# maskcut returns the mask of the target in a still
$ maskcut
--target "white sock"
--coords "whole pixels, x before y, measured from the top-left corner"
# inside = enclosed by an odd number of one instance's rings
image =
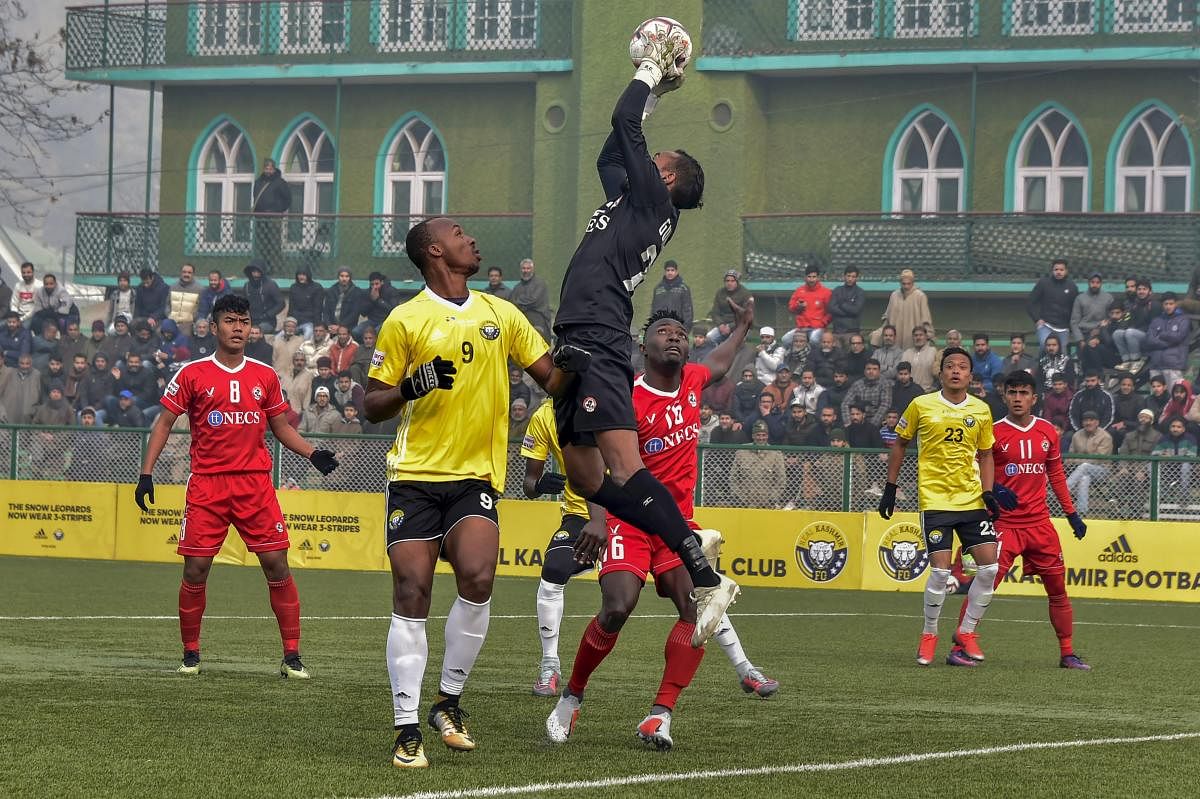
[[[714,635],[716,640],[734,667],[740,678],[744,678],[746,674],[752,667],[743,649],[738,635],[727,615],[723,615]]]
[[[973,633],[989,606],[994,593],[995,580],[998,573],[998,563],[985,566],[980,566],[969,588],[965,614],[959,628],[962,632]]]
[[[426,620],[406,618],[392,613],[386,648],[387,664],[393,696],[394,722],[397,726],[418,723],[418,710],[424,673],[428,658],[428,646],[426,634]]]
[[[445,629],[445,652],[440,684],[440,691],[446,695],[461,695],[465,683],[483,645],[489,625],[490,613],[490,599],[482,604],[472,603],[459,595],[449,611]]]
[[[548,582],[542,578],[537,591],[536,607],[542,650],[542,663],[558,666],[560,664],[558,650],[561,620],[564,612],[564,585]]]
[[[931,568],[927,581],[924,593],[924,633],[936,635],[941,611],[945,598],[945,589],[952,572],[948,569]]]

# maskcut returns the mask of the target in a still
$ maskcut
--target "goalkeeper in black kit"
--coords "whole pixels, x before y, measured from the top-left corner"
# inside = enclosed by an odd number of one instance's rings
[[[680,87],[691,48],[685,39],[667,38],[654,41],[613,111],[611,131],[596,162],[606,201],[591,217],[564,278],[554,330],[559,340],[554,362],[568,371],[579,371],[578,380],[553,404],[569,482],[586,498],[606,508],[615,517],[655,535],[679,555],[692,580],[698,619],[691,645],[702,647],[740,591],[734,582],[714,572],[668,490],[645,467],[640,457],[632,399],[631,330],[633,319],[633,293],[677,229],[681,210],[701,207],[705,176],[699,162],[682,150],[668,150],[649,155],[641,126],[662,95]]]

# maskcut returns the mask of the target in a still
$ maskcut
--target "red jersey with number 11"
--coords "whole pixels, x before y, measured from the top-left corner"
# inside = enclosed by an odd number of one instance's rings
[[[188,416],[191,434],[191,473],[196,474],[219,474],[233,472],[259,472],[271,470],[272,461],[265,444],[265,435],[268,419],[285,411],[287,403],[283,399],[278,377],[271,366],[246,357],[240,366],[231,370],[210,357],[184,364],[164,390],[161,404],[173,413]]]
[[[702,392],[712,373],[704,365],[687,363],[683,367],[680,386],[674,393],[662,392],[645,384],[643,374],[634,383],[633,403],[638,426],[638,439],[643,461],[648,469],[670,492],[685,519],[692,519],[694,504],[694,492],[697,479],[697,455],[700,431],[700,400]]]
[[[995,422],[993,428],[995,442],[992,450],[995,467],[995,480],[1009,488],[1016,494],[1018,501],[1016,509],[1002,512],[999,523],[1012,526],[1023,526],[1050,520],[1047,503],[1048,475],[1055,469],[1062,473],[1062,461],[1058,433],[1048,420],[1034,416],[1028,427],[1020,428],[1005,417]],[[1063,507],[1067,513],[1074,512],[1074,507]],[[1059,492],[1060,498],[1065,492]]]

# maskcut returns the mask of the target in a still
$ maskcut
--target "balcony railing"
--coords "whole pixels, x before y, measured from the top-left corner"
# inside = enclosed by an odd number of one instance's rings
[[[1106,275],[1140,274],[1167,282],[1188,282],[1200,257],[1200,214],[863,214],[772,214],[743,216],[743,258],[748,278],[761,281],[801,279],[808,264],[817,264],[825,274],[841,274],[846,265],[857,265],[864,280],[894,280],[899,268],[912,268],[926,281],[1032,281],[1043,275],[1051,258],[1066,257],[1078,275],[1097,270]]]
[[[123,67],[168,67],[393,62],[531,61],[570,58],[574,0],[256,0],[161,0],[150,2],[72,7],[66,13],[67,70],[74,72]]]
[[[741,56],[900,50],[1016,49],[1197,43],[1197,2],[1188,0],[705,0],[701,56]]]
[[[136,273],[145,267],[173,269],[185,261],[194,265],[199,275],[216,268],[227,274],[239,274],[251,259],[261,260],[269,274],[289,276],[303,266],[316,278],[333,279],[340,265],[350,264],[364,273],[377,270],[393,278],[417,277],[404,252],[404,239],[415,218],[386,216],[226,214],[125,214],[83,213],[76,216],[76,273],[82,275],[111,275],[123,272]],[[452,214],[477,240],[486,265],[513,267],[532,253],[532,215],[528,213],[502,214]]]

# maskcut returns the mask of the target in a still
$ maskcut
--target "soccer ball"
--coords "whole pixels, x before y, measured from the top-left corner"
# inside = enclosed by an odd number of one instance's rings
[[[679,77],[689,62],[692,54],[692,46],[691,37],[679,22],[671,18],[659,16],[649,19],[638,26],[630,40],[629,49],[630,57],[635,67],[640,66],[643,60],[660,47],[673,45],[677,53],[673,67],[665,71],[665,77],[672,78]]]

